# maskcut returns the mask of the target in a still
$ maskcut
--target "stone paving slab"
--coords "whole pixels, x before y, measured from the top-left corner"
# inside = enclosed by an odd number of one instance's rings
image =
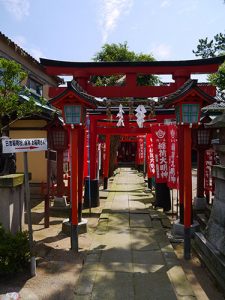
[[[156,299],[160,300],[164,299],[173,300],[177,299],[176,295],[172,286],[169,278],[166,272],[156,272],[152,273],[135,273],[134,276],[134,285],[135,293],[136,297],[134,298],[137,300],[156,300]]]
[[[95,286],[92,295],[91,299],[96,300],[130,300],[134,299],[133,278],[133,277],[132,273],[110,272],[98,272],[97,277],[96,275]]]
[[[144,228],[150,228],[152,227],[152,223],[150,218],[149,215],[143,214],[136,214],[130,213],[130,227],[133,228],[131,227],[135,228],[139,227]]]
[[[169,228],[167,218],[163,213],[153,210],[151,203],[153,195],[144,193],[144,184],[142,175],[132,170],[119,169],[119,174],[114,177],[114,180],[110,187],[108,197],[104,204],[104,210],[99,220],[99,224],[94,234],[92,243],[83,267],[83,271],[76,290],[76,295],[75,299],[86,300],[109,300],[132,299],[136,300],[163,299],[196,299],[194,294],[177,259],[172,247],[166,235],[164,227]]]

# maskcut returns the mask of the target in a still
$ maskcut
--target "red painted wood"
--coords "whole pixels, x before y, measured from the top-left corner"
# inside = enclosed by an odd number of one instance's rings
[[[57,193],[56,191],[57,195],[56,196],[61,198],[64,194],[64,190],[63,173],[63,150],[58,150],[57,153]]]
[[[92,119],[90,123],[90,178],[91,180],[96,179],[97,175],[97,127],[97,123],[96,119]]]
[[[176,91],[178,87],[182,85],[186,80],[182,83],[175,84],[171,84],[167,86],[139,86],[133,85],[133,87],[126,86],[118,87],[120,86],[108,87],[95,87],[87,84],[82,86],[88,94],[98,97],[127,97],[131,95],[131,97],[143,97],[164,96],[171,93]],[[49,87],[49,98],[53,98],[57,96],[63,92],[67,87]],[[210,85],[206,85],[200,84],[198,86],[205,92],[211,96],[215,96],[216,88]]]
[[[191,128],[189,128],[189,125],[183,125],[184,127],[184,227],[186,228],[190,228],[191,224],[192,198],[192,176],[191,155]]]
[[[78,132],[78,202],[82,204],[83,188],[84,168],[84,153],[85,135],[85,131],[83,127],[79,127]]]
[[[205,64],[200,63],[194,66],[190,61],[190,64],[185,66],[183,65],[172,65],[174,62],[170,65],[164,66],[156,66],[152,65],[152,66],[147,65],[131,66],[128,61],[127,66],[120,66],[116,65],[112,66],[101,66],[101,63],[92,67],[90,63],[87,67],[75,66],[70,67],[62,66],[45,66],[46,72],[51,75],[59,75],[64,76],[71,75],[77,78],[81,77],[83,78],[95,75],[113,75],[134,73],[137,74],[172,74],[177,77],[186,76],[186,77],[191,74],[202,74],[213,73],[217,71],[219,66],[219,63],[211,64]]]
[[[106,135],[106,149],[105,154],[104,169],[104,177],[107,177],[108,178],[109,173],[109,169],[110,153],[110,135],[108,135],[110,134]]]
[[[182,125],[178,125],[178,165],[179,175],[179,200],[180,204],[183,204],[184,202],[184,164],[184,151],[183,147],[184,143],[184,128]]]
[[[71,137],[70,139],[72,152],[71,155],[71,194],[72,212],[72,218],[71,216],[72,221],[72,225],[78,225],[78,130],[76,127],[75,129],[71,129],[70,134],[71,132]]]
[[[198,162],[197,171],[197,197],[202,198],[204,197],[204,161],[205,151],[203,149],[199,149],[197,152],[197,164]]]

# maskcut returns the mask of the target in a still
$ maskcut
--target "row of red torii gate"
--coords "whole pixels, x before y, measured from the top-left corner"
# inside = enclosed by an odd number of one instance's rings
[[[216,89],[208,84],[202,84],[190,77],[196,74],[209,74],[217,71],[220,65],[225,59],[225,55],[217,58],[183,61],[123,62],[70,62],[41,59],[41,63],[48,74],[60,76],[73,76],[73,80],[64,87],[51,88],[49,94],[51,98],[50,103],[62,112],[64,127],[69,133],[69,140],[65,140],[66,146],[70,145],[71,204],[72,208],[71,224],[72,232],[71,247],[78,250],[78,238],[77,229],[81,214],[83,198],[82,194],[85,177],[85,202],[92,206],[97,206],[99,202],[98,181],[98,142],[104,137],[105,148],[103,173],[104,177],[104,187],[107,188],[110,156],[110,136],[118,136],[127,141],[139,137],[139,156],[144,156],[140,140],[144,138],[148,151],[146,157],[148,178],[155,177],[156,201],[161,198],[165,203],[165,210],[171,209],[166,201],[169,194],[169,188],[178,188],[179,192],[180,220],[184,227],[186,246],[185,256],[189,258],[192,199],[192,168],[191,155],[192,147],[197,148],[198,158],[198,177],[197,198],[204,198],[204,151],[210,148],[209,132],[204,126],[204,122],[210,121],[209,117],[202,118],[201,112],[202,108],[215,102]],[[168,74],[172,75],[173,82],[157,86],[141,86],[136,82],[139,75],[157,75]],[[123,75],[124,81],[122,85],[108,86],[96,86],[90,82],[93,76],[111,76],[114,75]],[[62,163],[62,151],[58,150],[58,161]],[[62,171],[58,170],[58,187],[62,186],[59,175]],[[55,122],[49,127],[57,127],[59,123]],[[200,143],[200,135],[204,141]],[[62,135],[58,134],[58,138],[62,138]]]

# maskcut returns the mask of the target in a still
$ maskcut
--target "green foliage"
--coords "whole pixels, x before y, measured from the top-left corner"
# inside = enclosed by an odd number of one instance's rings
[[[0,276],[11,275],[16,273],[21,272],[27,267],[30,258],[30,254],[28,236],[28,232],[19,232],[14,235],[6,231],[0,223]]]
[[[34,113],[39,111],[37,108],[34,100],[24,88],[22,82],[26,79],[27,75],[19,64],[14,61],[8,60],[0,57],[0,118],[7,116],[10,118],[16,113],[16,116],[19,118],[26,115]],[[27,101],[22,102],[20,99],[20,95],[23,95],[27,96]]]
[[[207,36],[205,39],[199,39],[199,43],[197,46],[197,51],[193,50],[193,53],[197,56],[201,56],[199,57],[206,58],[215,57],[222,54],[225,50],[225,34],[220,33],[216,35],[215,35],[213,39],[209,41]]]
[[[225,63],[223,63],[219,68],[217,73],[212,74],[208,75],[210,76],[208,77],[210,82],[214,85],[218,87],[220,91],[221,91],[225,90]]]
[[[150,61],[154,61],[154,59],[151,55],[147,54],[139,53],[138,54],[133,51],[130,51],[126,41],[125,43],[114,44],[116,43],[111,44],[107,44],[103,45],[101,50],[93,56],[93,60],[97,62],[127,62],[144,61],[148,62]],[[92,83],[98,86],[118,85],[118,80],[122,86],[124,82],[123,79],[123,75],[114,75],[112,76],[96,76],[92,78]],[[159,84],[159,80],[157,76],[151,75],[142,75],[140,74],[137,79],[137,84],[142,86],[153,85]]]
[[[216,35],[215,35],[213,39],[212,40],[208,40],[208,38],[203,39],[199,39],[199,44],[197,45],[197,49],[195,52],[193,49],[193,53],[197,56],[199,56],[203,58],[207,58],[214,57],[225,54],[225,34],[220,33]],[[214,85],[218,88],[219,93],[225,89],[225,63],[223,63],[218,70],[218,72],[210,75],[208,77],[209,82]]]

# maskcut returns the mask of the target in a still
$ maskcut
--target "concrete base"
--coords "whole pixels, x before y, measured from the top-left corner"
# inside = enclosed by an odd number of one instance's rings
[[[174,236],[184,237],[184,225],[180,223],[180,220],[179,219],[177,220],[173,223],[172,232]],[[190,229],[191,233],[191,237],[193,237],[195,232],[199,230],[199,223],[197,221],[193,221],[195,222],[192,224]]]
[[[68,206],[66,198],[66,196],[59,197],[55,196],[54,197],[54,202],[53,207],[66,207]]]
[[[219,252],[213,245],[213,244],[208,241],[202,233],[198,232],[194,234],[194,241],[193,245],[201,260],[206,266],[209,271],[213,276],[224,293],[225,293],[225,284],[224,286],[225,278],[225,256],[219,253]]]
[[[195,210],[202,210],[206,209],[207,202],[205,197],[203,197],[199,198],[201,197],[195,197],[194,200],[193,206]]]
[[[62,224],[62,232],[67,235],[70,236],[71,234],[71,224],[69,220],[69,218],[68,218],[64,220]],[[79,222],[78,227],[78,234],[88,233],[87,232],[87,219],[82,218],[82,220],[83,221]]]

